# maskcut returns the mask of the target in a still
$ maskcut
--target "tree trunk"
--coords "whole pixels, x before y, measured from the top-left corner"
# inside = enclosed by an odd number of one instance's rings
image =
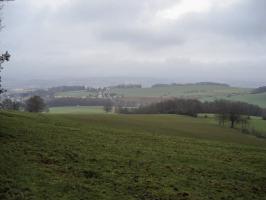
[[[231,120],[231,128],[234,128],[235,120]]]

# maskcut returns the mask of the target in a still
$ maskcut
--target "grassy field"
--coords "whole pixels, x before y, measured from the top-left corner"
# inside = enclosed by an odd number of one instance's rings
[[[254,130],[258,132],[263,136],[266,137],[266,120],[263,120],[262,117],[258,117],[252,116],[250,120],[249,119],[247,128],[252,132],[252,130]],[[211,124],[216,124],[218,123],[216,118],[215,114],[199,114],[198,116],[199,118],[203,118]],[[236,129],[240,129],[238,130],[241,131],[241,124],[236,124]],[[230,123],[228,121],[227,124],[225,126],[229,127],[230,125]],[[207,119],[206,117],[207,115]],[[250,134],[252,134],[251,132]]]
[[[261,117],[253,117],[251,121],[250,120],[250,125],[256,129],[256,130],[266,133],[266,122],[264,119],[263,121]]]
[[[225,99],[236,101],[241,101],[245,102],[250,103],[261,106],[261,107],[266,108],[266,93],[263,93],[259,94],[250,94],[238,95],[230,97],[228,97]]]
[[[104,112],[103,107],[101,106],[71,106],[69,107],[53,107],[49,108],[49,113],[52,114],[103,114]]]
[[[76,199],[109,200],[113,199],[142,200],[152,200],[156,199],[167,200],[190,199],[265,199],[266,193],[266,140],[243,134],[236,130],[219,127],[208,118],[194,118],[170,115],[79,115],[33,114],[0,112],[0,199],[11,200],[15,199],[38,200],[71,200]]]
[[[228,87],[224,86],[204,85],[188,85],[184,86],[169,86],[165,87],[147,88],[140,88],[118,89],[111,89],[111,92],[120,95],[127,97],[156,97],[167,96],[184,97],[205,98],[226,97],[229,95],[235,95],[246,94],[251,91],[249,90],[251,89],[242,88]],[[82,91],[74,91],[72,92],[65,92],[59,93],[55,96],[66,97],[84,97],[88,96],[93,93]]]
[[[135,96],[150,97],[150,96],[154,97],[167,96],[184,97],[199,98],[204,98],[223,97],[234,94],[246,94],[251,89],[240,88],[236,88],[223,86],[205,85],[189,85],[185,86],[169,86],[165,87],[147,88],[125,89],[113,89],[112,92],[116,93],[121,95],[134,97]]]
[[[266,109],[266,93],[258,94],[250,94],[251,89],[245,88],[239,88],[222,86],[206,85],[189,85],[185,86],[174,86],[151,88],[143,88],[121,89],[112,89],[111,92],[123,96],[130,101],[130,98],[132,98],[132,101],[136,101],[137,97],[141,103],[145,97],[147,101],[149,98],[153,98],[158,101],[159,100],[155,98],[166,97],[193,98],[195,98],[204,101],[212,101],[218,99],[224,99],[236,101],[241,101],[260,106]],[[85,91],[77,91],[75,92],[68,92],[57,94],[58,97],[88,97],[93,94]],[[150,101],[153,102],[153,100]]]

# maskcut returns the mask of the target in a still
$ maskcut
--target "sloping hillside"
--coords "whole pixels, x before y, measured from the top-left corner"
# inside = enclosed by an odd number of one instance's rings
[[[159,199],[163,200],[176,199],[264,199],[266,195],[266,141],[252,136],[244,135],[235,130],[219,127],[208,120],[166,115],[159,116],[131,115],[38,115],[2,112],[0,116],[0,199],[52,199],[72,200],[77,199]]]
[[[260,106],[260,107],[265,108],[266,108],[266,93],[259,93],[257,94],[246,94],[233,96],[226,98],[229,100],[237,101],[241,101],[249,103]]]

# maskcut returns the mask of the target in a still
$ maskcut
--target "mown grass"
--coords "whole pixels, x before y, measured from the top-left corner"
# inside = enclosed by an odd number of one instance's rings
[[[159,199],[163,200],[176,199],[265,199],[266,191],[266,140],[242,134],[236,130],[220,127],[203,118],[196,119],[182,116],[156,115],[51,115],[1,112],[0,117],[0,161],[0,199],[92,199]]]
[[[104,111],[102,106],[67,106],[65,107],[50,107],[49,109],[49,113],[52,114],[102,114],[106,111]]]

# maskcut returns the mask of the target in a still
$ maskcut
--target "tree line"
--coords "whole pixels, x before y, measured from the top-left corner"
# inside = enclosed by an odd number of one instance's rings
[[[47,100],[47,105],[51,107],[66,106],[103,106],[112,101],[110,99],[98,98],[79,98],[69,97],[65,97],[63,98],[54,98],[48,101]]]
[[[266,86],[262,86],[262,87],[257,88],[252,91],[251,93],[254,94],[266,93]]]
[[[116,103],[109,99],[101,99],[93,98],[89,99],[77,98],[64,98],[54,99],[46,103],[40,96],[34,96],[26,100],[24,103],[17,102],[7,99],[0,103],[0,109],[9,110],[13,110],[33,112],[39,112],[48,111],[49,107],[64,106],[103,106],[105,111],[110,112],[114,106],[116,111],[114,112],[124,114],[172,114],[185,115],[193,117],[197,117],[199,113],[207,113],[216,114],[216,117],[219,122],[219,124],[224,126],[229,121],[232,129],[237,124],[241,123],[243,128],[247,124],[250,116],[260,116],[266,121],[266,109],[263,109],[258,106],[242,102],[236,102],[225,100],[218,100],[211,102],[202,102],[198,100],[192,99],[183,99],[175,98],[144,106],[141,106],[137,108],[131,108],[118,106]]]
[[[33,96],[29,98],[24,102],[22,102],[14,101],[10,99],[6,99],[1,102],[0,103],[0,110],[17,111],[37,112],[42,112],[50,110],[49,109],[44,100],[39,96]]]
[[[258,106],[242,102],[236,102],[225,100],[218,100],[211,102],[202,102],[198,100],[192,99],[184,99],[175,98],[168,100],[157,103],[154,103],[147,106],[141,106],[138,108],[129,109],[127,108],[120,108],[116,109],[118,113],[131,114],[171,114],[186,115],[194,117],[197,117],[199,113],[209,113],[216,114],[218,120],[221,125],[225,124],[226,122],[230,122],[231,128],[234,128],[236,123],[240,123],[240,122],[244,124],[248,116],[261,116],[266,120],[266,110],[261,108]]]
[[[199,82],[197,83],[186,83],[188,84],[174,83],[169,84],[163,83],[155,84],[150,87],[153,88],[168,87],[173,86],[203,86],[201,85],[208,86],[217,86],[226,87],[230,87],[230,85],[222,83],[210,82]]]
[[[142,85],[140,84],[120,84],[118,85],[112,86],[109,88],[114,89],[131,89],[138,88],[142,88]]]

